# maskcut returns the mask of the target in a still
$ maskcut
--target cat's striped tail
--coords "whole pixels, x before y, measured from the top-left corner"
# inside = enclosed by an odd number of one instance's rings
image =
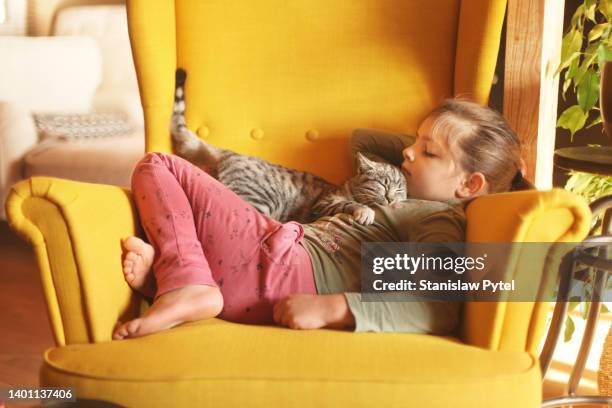
[[[185,110],[185,100],[184,96],[185,92],[185,85],[187,74],[185,70],[181,68],[177,68],[175,76],[175,87],[173,111],[171,125],[171,129],[172,133],[178,133],[186,129]]]
[[[174,102],[170,128],[173,141],[173,150],[180,156],[196,164],[205,166],[212,170],[216,168],[221,156],[225,151],[205,142],[187,128],[185,116],[186,105],[185,100],[185,85],[187,74],[185,70],[181,68],[177,68],[176,75]]]

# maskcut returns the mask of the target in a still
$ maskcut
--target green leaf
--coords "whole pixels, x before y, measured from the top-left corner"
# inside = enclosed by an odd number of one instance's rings
[[[603,120],[601,114],[600,114],[592,121],[586,127],[586,129],[588,129],[599,124],[603,122]]]
[[[596,22],[595,17],[595,13],[597,4],[596,0],[585,0],[585,14],[588,19],[594,22]]]
[[[585,54],[585,58],[587,58],[597,54],[598,46],[599,48],[599,43],[597,42],[595,43],[589,44],[586,48],[584,54]]]
[[[571,26],[581,28],[581,21],[585,11],[585,6],[584,4],[580,4],[577,8],[572,17],[571,22]]]
[[[612,49],[611,49],[605,45],[606,44],[601,43],[598,48],[597,54],[598,56],[598,65],[600,68],[604,66],[605,61],[608,61],[612,60]]]
[[[584,113],[588,113],[595,105],[599,98],[599,92],[600,82],[599,75],[593,69],[589,69],[582,78],[578,84],[578,90],[577,95],[578,103]]]
[[[578,173],[574,182],[574,184],[571,191],[575,192],[576,193],[582,193],[588,186],[593,176],[593,175],[586,173]]]
[[[561,61],[561,65],[565,64],[566,61],[571,58],[574,53],[581,51],[583,40],[581,32],[575,29],[569,31],[563,38],[562,42]]]
[[[578,69],[580,65],[580,60],[581,59],[577,58],[576,59],[572,59],[572,61],[570,64],[566,73],[566,77],[570,79],[575,78],[578,72]],[[580,53],[576,53],[579,54],[580,56]]]
[[[573,77],[573,81],[575,85],[574,88],[575,92],[578,84],[582,81],[583,77],[592,65],[597,57],[598,44],[590,44],[585,53],[585,58],[577,69]]]
[[[601,313],[604,314],[609,314],[610,312],[610,311],[606,305],[602,303],[601,306]]]
[[[580,52],[574,52],[569,58],[561,63],[553,75],[556,76],[565,68],[570,67],[566,74],[566,78],[572,78],[575,74],[579,62],[579,58],[581,54]]]
[[[598,7],[597,7],[600,12],[605,16],[608,21],[612,15],[612,1],[608,0],[600,0]]]
[[[608,24],[604,31],[602,35],[602,38],[598,41],[601,42],[606,43],[607,41],[607,45],[610,46],[612,45],[610,42],[610,34],[612,30],[612,23],[611,25],[609,20],[608,19]]]
[[[593,27],[589,32],[588,37],[588,42],[591,42],[600,38],[608,26],[608,23],[601,23],[603,24],[598,24]]]
[[[573,142],[573,137],[576,131],[583,128],[587,118],[587,116],[578,105],[573,105],[562,113],[557,122],[557,127],[565,128],[569,130],[571,134],[571,139]]]
[[[573,321],[570,316],[567,316],[565,324],[564,338],[564,342],[568,342],[570,341],[575,330],[575,326]]]
[[[578,174],[576,173],[571,173],[571,175],[567,181],[564,188],[567,190],[572,191],[576,182],[578,178]]]
[[[566,93],[572,83],[572,82],[571,78],[568,78],[564,80],[562,94],[563,101],[565,101],[566,95]]]

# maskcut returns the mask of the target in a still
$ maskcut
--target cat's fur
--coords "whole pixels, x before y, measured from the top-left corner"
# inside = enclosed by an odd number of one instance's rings
[[[184,86],[187,72],[179,68],[176,72],[176,84],[174,108],[171,127],[174,150],[178,155],[205,169],[221,182],[261,212],[283,222],[290,220],[306,223],[313,221],[323,215],[333,215],[342,212],[352,214],[357,221],[363,224],[371,224],[374,220],[374,212],[369,206],[376,204],[387,205],[406,198],[405,180],[403,175],[397,167],[371,156],[372,160],[361,154],[357,153],[357,175],[338,187],[315,175],[273,164],[258,158],[239,154],[231,151],[215,147],[202,140],[186,127],[185,116]]]

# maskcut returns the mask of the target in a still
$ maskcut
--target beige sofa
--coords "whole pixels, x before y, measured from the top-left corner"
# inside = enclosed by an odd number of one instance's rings
[[[4,202],[12,185],[22,179],[36,175],[45,175],[99,183],[128,186],[132,167],[144,152],[143,119],[127,29],[126,11],[124,6],[82,6],[62,9],[56,16],[52,37],[0,37],[0,100],[0,200]],[[135,130],[127,136],[91,139],[79,141],[40,140],[31,113],[83,113],[92,111],[123,111],[134,125]],[[0,217],[5,219],[4,206],[1,205]]]

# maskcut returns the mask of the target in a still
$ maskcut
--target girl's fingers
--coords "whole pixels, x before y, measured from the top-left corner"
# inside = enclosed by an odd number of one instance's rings
[[[273,307],[273,318],[276,323],[280,325],[284,324],[283,323],[283,316],[285,313],[286,308],[285,303],[285,299],[280,299],[282,300],[277,301]]]
[[[273,306],[273,320],[278,324],[280,323],[279,316],[279,309],[280,311],[279,303],[281,302],[276,302]]]
[[[279,318],[280,325],[287,327],[289,326],[289,313],[287,313],[287,309],[284,307],[279,307],[279,314],[278,318]]]

